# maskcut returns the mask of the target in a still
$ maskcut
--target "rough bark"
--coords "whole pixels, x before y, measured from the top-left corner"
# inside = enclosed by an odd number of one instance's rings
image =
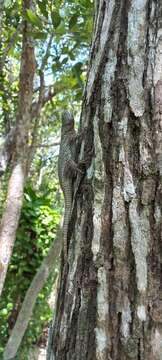
[[[26,175],[26,169],[28,154],[28,137],[31,121],[31,112],[33,89],[33,82],[35,70],[35,61],[33,40],[30,34],[32,29],[30,24],[24,19],[23,28],[23,34],[22,51],[20,75],[20,83],[19,104],[16,125],[16,131],[15,150],[13,156],[13,167],[9,181],[8,189],[5,208],[2,217],[0,228],[0,293],[1,295],[13,247],[22,205],[24,184]],[[32,0],[23,0],[23,10],[24,12],[33,6]]]
[[[59,291],[49,359],[62,360],[130,360],[160,360],[162,355],[162,285],[161,281],[162,263],[162,244],[161,240],[162,218],[162,69],[162,1],[144,0],[97,0],[96,5],[90,64],[81,117],[81,125],[87,127],[87,134],[81,146],[80,159],[86,158],[88,153],[93,157],[80,184],[78,179],[74,185],[74,205],[68,233],[69,248],[68,255],[68,272],[62,260]]]

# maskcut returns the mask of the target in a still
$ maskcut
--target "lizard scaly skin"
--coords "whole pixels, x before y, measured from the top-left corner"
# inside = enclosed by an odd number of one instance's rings
[[[60,185],[63,192],[64,198],[64,211],[63,234],[63,247],[65,260],[67,258],[68,248],[67,239],[68,227],[71,215],[72,203],[72,199],[73,193],[72,195],[73,178],[75,175],[76,171],[82,172],[80,171],[76,163],[76,143],[77,135],[74,126],[74,120],[73,116],[70,112],[66,111],[62,114],[61,142],[60,145],[60,149],[58,163],[58,173]]]

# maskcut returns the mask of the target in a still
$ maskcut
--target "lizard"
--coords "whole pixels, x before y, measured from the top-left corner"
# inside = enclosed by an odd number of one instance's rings
[[[76,154],[77,140],[80,135],[77,135],[74,125],[74,119],[73,114],[65,110],[62,115],[61,138],[59,155],[58,160],[58,174],[60,186],[64,196],[64,210],[63,233],[63,246],[64,256],[67,260],[68,248],[67,239],[68,227],[71,216],[72,205],[73,195],[73,180],[77,172],[83,173],[79,166],[76,162]]]

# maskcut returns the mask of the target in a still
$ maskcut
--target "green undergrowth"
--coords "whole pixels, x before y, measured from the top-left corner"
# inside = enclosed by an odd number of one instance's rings
[[[60,220],[61,208],[59,202],[53,192],[52,193],[55,198],[51,199],[51,192],[39,192],[33,189],[31,185],[28,184],[25,191],[23,207],[18,231],[11,261],[8,272],[3,295],[0,301],[0,354],[2,354],[5,345],[16,320],[20,308],[27,290],[30,285],[33,278],[47,253],[50,246],[55,237],[57,227]],[[38,296],[32,317],[22,343],[19,354],[17,355],[19,360],[26,360],[29,349],[32,345],[43,341],[43,331],[44,333],[52,315],[47,300],[50,294],[54,280],[56,277],[57,269],[53,269],[52,273],[45,285],[43,289]]]

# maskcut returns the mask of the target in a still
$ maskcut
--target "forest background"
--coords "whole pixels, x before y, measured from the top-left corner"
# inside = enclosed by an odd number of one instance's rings
[[[93,10],[92,1],[88,0],[56,0],[22,1],[18,0],[14,1],[6,0],[0,2],[0,140],[0,172],[1,178],[0,209],[3,221],[6,210],[8,211],[7,205],[10,201],[14,172],[14,163],[22,163],[24,167],[24,179],[21,185],[23,202],[15,206],[13,195],[12,197],[16,220],[18,223],[20,210],[21,214],[17,232],[15,225],[16,241],[13,232],[11,250],[6,269],[7,274],[0,303],[0,354],[2,354],[14,326],[27,291],[35,275],[55,238],[57,229],[62,215],[63,201],[58,182],[57,173],[57,160],[59,148],[61,112],[67,108],[73,112],[76,119],[79,119],[80,106],[83,92],[87,69],[87,62],[92,30]],[[37,298],[34,311],[16,358],[25,360],[33,346],[42,344],[46,341],[49,324],[52,317],[52,310],[49,305],[48,300],[58,272],[58,263],[56,263],[51,274]],[[23,69],[31,66],[31,57],[24,58],[25,51],[31,50],[31,43],[35,54],[33,62],[33,77],[25,94]],[[23,109],[22,103],[27,101],[30,109],[30,118],[26,127],[25,116],[21,124],[20,114]],[[1,243],[3,227],[1,223],[0,244]],[[14,178],[18,184],[20,179]],[[31,98],[26,98],[29,92]],[[12,248],[14,244],[13,254]]]

